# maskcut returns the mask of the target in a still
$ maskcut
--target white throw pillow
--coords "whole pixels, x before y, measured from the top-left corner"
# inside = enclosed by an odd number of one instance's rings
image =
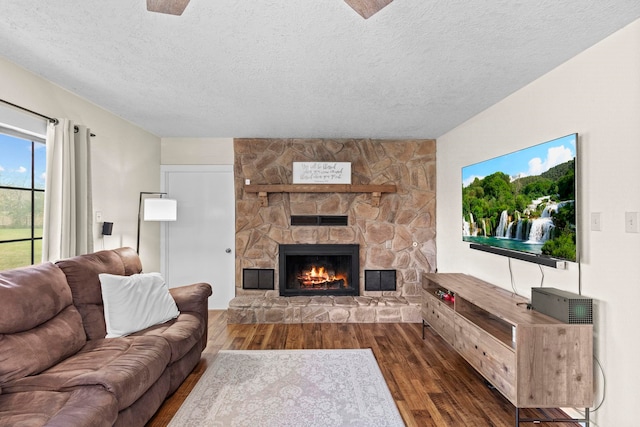
[[[154,325],[163,323],[178,316],[179,312],[175,302],[169,292],[168,287],[160,273],[147,273],[128,276],[122,276],[107,274],[99,274],[107,332],[106,338],[111,338],[128,335]]]

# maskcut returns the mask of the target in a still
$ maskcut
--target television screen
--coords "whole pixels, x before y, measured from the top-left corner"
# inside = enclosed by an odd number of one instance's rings
[[[471,246],[477,249],[493,248],[489,251],[511,256],[512,252],[532,255],[523,259],[534,262],[539,258],[576,261],[576,243],[576,158],[577,134],[572,134],[560,138],[462,168],[463,240],[477,244]]]

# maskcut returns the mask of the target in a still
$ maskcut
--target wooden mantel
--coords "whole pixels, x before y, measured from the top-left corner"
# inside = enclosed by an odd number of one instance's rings
[[[380,198],[382,193],[395,193],[397,190],[396,185],[392,184],[379,185],[375,184],[362,184],[358,185],[348,184],[269,184],[265,185],[251,184],[243,186],[246,193],[258,193],[260,200],[260,206],[268,206],[268,193],[371,193],[371,204],[376,207],[379,206]]]

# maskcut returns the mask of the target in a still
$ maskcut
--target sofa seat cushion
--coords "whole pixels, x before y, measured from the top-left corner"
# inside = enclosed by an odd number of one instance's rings
[[[117,401],[111,393],[100,387],[83,387],[78,389],[64,392],[50,391],[36,391],[6,394],[0,395],[0,427],[38,427],[42,426],[55,427],[103,427],[112,426],[118,417]]]
[[[4,385],[3,392],[16,392],[40,390],[61,391],[69,390],[82,386],[102,386],[116,397],[119,410],[128,407],[140,397],[161,375],[169,363],[171,356],[171,350],[167,340],[152,336],[137,336],[108,339],[91,340],[77,353],[61,362],[57,365],[37,375],[26,377]]]
[[[198,313],[181,313],[177,318],[168,322],[150,327],[142,331],[132,334],[132,336],[159,336],[167,341],[171,349],[171,357],[170,364],[180,359],[194,347],[200,340],[205,330],[205,322]]]

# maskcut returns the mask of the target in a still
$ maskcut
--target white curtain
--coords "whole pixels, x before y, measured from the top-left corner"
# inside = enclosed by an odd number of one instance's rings
[[[77,255],[93,252],[93,225],[91,183],[90,132],[88,128],[73,123],[67,119],[60,119],[57,125],[49,124],[47,131],[46,148],[46,173],[42,262],[57,260]]]

